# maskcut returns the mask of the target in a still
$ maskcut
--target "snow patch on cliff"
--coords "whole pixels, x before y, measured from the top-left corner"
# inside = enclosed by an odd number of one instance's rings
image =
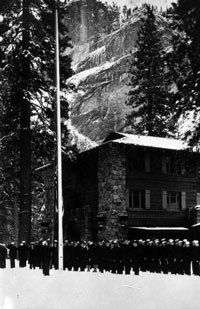
[[[86,136],[78,132],[78,130],[72,125],[70,121],[69,121],[67,125],[70,132],[70,137],[69,139],[70,145],[76,145],[76,146],[80,152],[83,152],[90,149],[94,148],[98,146],[98,144]]]

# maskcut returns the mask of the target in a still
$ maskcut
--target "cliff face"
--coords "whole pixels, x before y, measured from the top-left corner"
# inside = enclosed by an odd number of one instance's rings
[[[118,130],[125,125],[125,118],[128,108],[125,103],[129,89],[127,85],[129,80],[128,73],[130,60],[131,56],[130,52],[136,49],[136,40],[142,14],[142,9],[138,9],[120,26],[118,30],[113,31],[109,34],[102,36],[97,42],[91,41],[89,37],[85,42],[81,41],[75,43],[72,53],[73,63],[73,67],[75,74],[66,83],[71,86],[71,90],[69,94],[69,99],[71,103],[72,110],[71,117],[72,125],[81,133],[94,141],[99,142],[107,135],[110,130]],[[157,22],[163,34],[162,38],[164,47],[169,46],[171,33],[166,20],[161,15],[157,14]]]

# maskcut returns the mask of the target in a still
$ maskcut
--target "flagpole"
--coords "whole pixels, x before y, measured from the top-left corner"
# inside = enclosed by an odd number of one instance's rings
[[[60,104],[60,73],[59,52],[59,39],[58,18],[58,1],[60,0],[56,0],[55,15],[55,23],[56,51],[56,87],[57,119],[57,161],[58,193],[58,262],[59,270],[63,270],[63,209],[62,188],[62,161],[61,140],[61,118],[60,109],[61,111]]]

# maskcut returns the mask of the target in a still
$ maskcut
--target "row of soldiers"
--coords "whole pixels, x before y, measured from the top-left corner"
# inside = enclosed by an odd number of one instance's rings
[[[92,271],[108,272],[122,274],[130,274],[132,270],[138,276],[140,271],[145,271],[168,274],[182,274],[190,275],[192,274],[200,276],[200,248],[199,241],[195,240],[190,242],[186,239],[182,240],[176,239],[177,240],[170,239],[168,240],[164,239],[129,240],[121,240],[99,241],[95,242],[89,241],[65,241],[63,250],[64,256],[64,269],[77,271],[94,270]],[[51,242],[48,240],[36,243],[32,243],[30,247],[23,241],[18,248],[12,242],[7,248],[9,252],[10,264],[11,268],[15,267],[15,259],[18,258],[20,267],[25,267],[29,263],[30,270],[37,267],[42,268],[44,275],[49,275],[49,270],[52,268],[58,269],[58,241]],[[2,255],[0,245],[0,261]]]

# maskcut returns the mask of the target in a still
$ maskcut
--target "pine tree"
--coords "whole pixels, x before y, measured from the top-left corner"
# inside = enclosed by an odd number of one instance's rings
[[[148,5],[144,5],[144,16],[141,21],[141,25],[138,33],[137,42],[137,51],[132,54],[132,60],[130,66],[130,76],[131,76],[129,85],[131,89],[128,94],[128,101],[126,104],[131,107],[131,111],[127,116],[127,125],[130,126],[135,133],[142,134],[160,136],[166,136],[169,132],[169,126],[167,120],[170,118],[169,113],[169,90],[167,85],[166,76],[167,71],[164,59],[165,55],[161,41],[161,34],[158,28],[153,8]]]
[[[199,123],[200,115],[199,113],[200,109],[200,39],[199,35],[200,23],[200,6],[198,0],[189,1],[183,0],[179,0],[177,4],[174,4],[173,17],[173,24],[174,30],[173,41],[173,50],[168,56],[169,60],[168,61],[170,72],[177,89],[176,90],[173,97],[173,101],[176,107],[176,118],[180,123],[188,122],[189,126],[186,129],[184,125],[180,126],[181,137],[186,138],[190,141],[191,145],[195,145],[199,143],[200,135],[200,127]]]
[[[25,0],[21,1],[8,1],[1,4],[0,9],[4,17],[3,24],[0,28],[2,40],[1,45],[1,53],[2,57],[1,68],[4,78],[2,81],[3,86],[8,90],[2,98],[2,102],[4,110],[3,117],[3,126],[0,133],[5,137],[4,142],[4,154],[12,149],[11,155],[15,152],[14,157],[9,160],[15,162],[17,176],[20,181],[20,199],[17,201],[20,206],[20,240],[24,239],[30,243],[31,219],[31,208],[32,172],[37,165],[44,163],[47,159],[52,158],[52,149],[54,148],[55,132],[54,122],[55,96],[54,74],[55,68],[55,49],[54,26],[54,11],[55,1],[51,0],[45,0],[41,1],[35,0]],[[65,91],[65,85],[64,81],[72,74],[71,66],[71,59],[67,56],[63,56],[64,49],[70,46],[66,30],[62,23],[63,18],[60,14],[60,32],[61,42],[60,46],[61,60],[61,86],[63,91]],[[68,118],[68,104],[63,94],[62,99],[62,109],[64,113],[63,117]],[[67,130],[64,131],[65,138],[67,141]],[[64,13],[64,8],[61,9],[59,14]]]

